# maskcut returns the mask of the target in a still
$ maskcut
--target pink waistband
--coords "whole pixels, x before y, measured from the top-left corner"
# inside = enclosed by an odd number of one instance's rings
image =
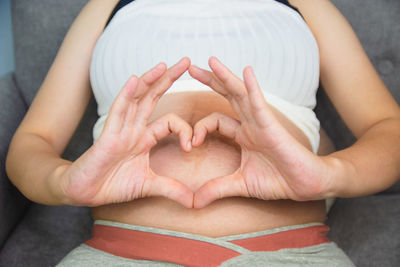
[[[93,228],[93,237],[85,242],[86,245],[114,255],[126,258],[140,260],[163,261],[170,262],[187,266],[217,266],[229,259],[241,255],[239,252],[220,245],[198,240],[188,238],[148,232],[128,229],[112,226],[95,224]],[[301,248],[325,243],[331,241],[324,235],[329,231],[329,227],[325,225],[319,225],[287,230],[255,237],[235,240],[225,241],[239,246],[251,251],[274,251],[287,248]]]

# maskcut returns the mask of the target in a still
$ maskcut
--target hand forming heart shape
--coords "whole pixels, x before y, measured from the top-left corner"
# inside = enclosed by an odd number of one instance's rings
[[[181,146],[186,152],[191,150],[192,127],[185,121],[178,116],[169,114],[159,118],[149,124],[147,122],[159,99],[163,94],[190,66],[190,59],[186,57],[167,70],[164,63],[159,64],[139,78],[134,75],[128,80],[112,104],[102,132],[98,139],[82,156],[59,172],[61,176],[60,180],[64,181],[61,189],[68,198],[65,202],[73,205],[96,206],[113,203],[119,203],[150,196],[164,196],[180,203],[189,208],[193,208],[193,192],[183,184],[175,179],[158,175],[152,171],[149,165],[149,152],[161,139],[172,133],[179,135]]]
[[[302,200],[319,199],[328,186],[327,174],[331,173],[332,165],[325,158],[316,156],[293,138],[278,122],[267,105],[256,80],[255,76],[250,67],[244,69],[244,83],[225,66],[214,57],[208,61],[213,73],[190,65],[190,59],[186,57],[166,71],[165,64],[159,64],[139,78],[133,75],[127,82],[112,105],[103,130],[97,141],[78,159],[64,168],[61,173],[62,189],[71,205],[96,206],[113,203],[127,202],[139,198],[154,196],[163,196],[171,199],[188,208],[202,208],[217,199],[230,196],[254,197],[261,199],[287,199]],[[203,185],[197,192],[193,192],[178,180],[156,174],[149,166],[149,152],[161,139],[172,133],[179,135],[180,143],[183,150],[189,152],[192,146],[200,146],[207,134],[215,131],[232,139],[241,146],[242,152],[240,168],[231,175],[214,178]],[[229,101],[239,117],[240,121],[221,113],[213,113],[197,122],[193,130],[188,123],[176,115],[168,114],[148,124],[146,124],[159,99],[165,92],[186,70],[196,79],[210,87]]]
[[[197,67],[193,65],[189,68],[189,72],[192,77],[207,85],[227,99],[240,119],[240,121],[221,113],[213,113],[199,121],[195,124],[192,145],[197,146],[202,143],[207,133],[217,131],[221,134],[233,140],[241,146],[241,163],[239,169],[232,174],[210,180],[197,190],[194,197],[194,208],[202,208],[217,199],[232,196],[252,197],[266,200],[289,199],[300,201],[323,199],[331,196],[332,180],[339,164],[333,157],[321,157],[313,153],[296,140],[278,121],[265,100],[252,69],[250,66],[244,68],[243,74],[244,82],[233,73],[215,57],[210,57],[209,62],[212,72]]]

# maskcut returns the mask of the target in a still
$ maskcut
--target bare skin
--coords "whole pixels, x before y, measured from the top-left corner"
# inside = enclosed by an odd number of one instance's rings
[[[177,203],[162,197],[153,197],[140,199],[125,203],[100,206],[92,208],[93,218],[115,221],[138,225],[157,227],[165,229],[194,233],[213,237],[244,233],[288,225],[312,222],[323,222],[325,218],[325,201],[319,201],[300,202],[289,200],[278,200],[266,201],[254,198],[232,197],[215,201],[201,209],[188,209]],[[208,181],[216,177],[230,174],[237,170],[240,164],[240,147],[233,141],[217,133],[208,134],[204,143],[188,152],[182,150],[177,136],[172,135],[162,140],[151,150],[150,159],[150,166],[158,175],[174,177],[195,192]],[[162,95],[150,119],[155,120],[165,114],[174,113],[185,120],[193,127],[198,121],[214,111],[220,112],[233,117],[238,117],[227,100],[214,92],[184,92]],[[271,107],[279,121],[291,134],[298,141],[311,151],[311,146],[306,136],[296,126],[277,110]],[[326,134],[322,130],[320,155],[333,152],[333,146]]]

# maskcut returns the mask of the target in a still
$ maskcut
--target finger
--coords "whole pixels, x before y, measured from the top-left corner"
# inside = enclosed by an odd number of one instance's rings
[[[193,208],[193,192],[186,186],[177,180],[169,177],[160,176],[155,173],[153,177],[145,180],[142,190],[142,197],[161,196],[168,198],[181,204],[187,208]]]
[[[275,122],[273,113],[268,107],[263,94],[261,90],[251,66],[247,66],[243,72],[243,76],[246,88],[247,88],[251,107],[252,113],[255,121],[258,126],[262,127],[266,127],[270,125]]]
[[[202,186],[195,192],[193,202],[193,208],[202,208],[206,206],[212,202],[216,200],[228,197],[238,196],[245,197],[249,197],[249,196],[246,184],[244,180],[238,172],[236,172],[230,175],[216,178],[210,180]]]
[[[138,91],[136,95],[134,97],[139,98],[144,95],[143,94],[147,92],[149,87],[155,82],[166,72],[167,68],[166,64],[164,62],[160,62],[154,67],[142,75],[139,80]]]
[[[219,112],[214,112],[202,119],[197,122],[194,127],[193,133],[192,146],[198,146],[202,144],[207,134],[217,131],[221,134],[231,139],[235,140],[237,129],[241,126],[240,122],[233,118],[229,116]]]
[[[180,117],[173,113],[170,113],[165,115],[150,123],[148,127],[152,137],[158,142],[162,139],[169,135],[173,133],[179,136],[181,148],[185,151],[190,153],[192,146],[191,141],[193,132],[192,127],[184,120]]]
[[[225,88],[223,84],[219,79],[214,73],[204,69],[198,67],[194,65],[191,65],[189,69],[189,74],[194,78],[198,80],[204,84],[208,86],[221,95],[227,99],[231,104],[234,110],[239,117],[241,121],[245,121],[247,120],[238,103],[233,97]]]
[[[138,102],[141,97],[155,81],[161,77],[166,71],[166,67],[165,63],[161,62],[153,68],[142,75],[138,81],[136,92],[133,96],[132,102],[129,106],[126,115],[125,124],[127,131],[132,130],[136,117],[136,113],[138,109]]]
[[[225,90],[234,98],[239,105],[241,110],[245,117],[247,121],[252,121],[253,119],[251,112],[250,103],[248,97],[247,91],[243,81],[238,77],[227,67],[216,58],[216,57],[211,56],[208,62],[210,67],[218,78],[221,80],[224,85]]]
[[[143,97],[140,104],[140,108],[138,109],[137,120],[139,122],[143,122],[148,120],[156,105],[159,99],[184,72],[189,68],[190,64],[190,59],[187,57],[183,57],[180,61],[170,68],[156,81],[152,84]]]
[[[147,86],[150,86],[156,81],[164,74],[167,69],[167,67],[165,63],[164,62],[160,62],[152,69],[143,74],[140,78]]]
[[[201,68],[195,65],[191,65],[188,70],[190,75],[195,79],[206,85],[210,87],[220,94],[225,97],[229,94],[228,93],[224,88],[223,83],[216,77],[214,73],[207,70]]]
[[[135,116],[136,110],[136,101],[140,95],[140,91],[142,91],[144,86],[140,86],[141,83],[151,84],[162,75],[165,71],[165,63],[161,62],[152,69],[142,75],[140,79],[135,75],[132,75],[127,81],[114,101],[114,102],[110,109],[109,114],[106,120],[105,129],[107,124],[109,129],[104,131],[110,130],[115,133],[120,133],[124,126],[132,124]],[[140,81],[141,78],[143,82]]]
[[[116,133],[120,133],[120,132],[123,127],[126,120],[128,106],[131,104],[131,100],[137,88],[138,82],[138,78],[136,75],[132,75],[128,80],[115,99],[108,113],[104,128],[104,132]]]
[[[168,69],[161,78],[156,81],[151,87],[148,91],[147,93],[152,99],[161,97],[162,94],[169,89],[174,82],[189,68],[190,64],[190,60],[188,57],[184,57],[177,63]]]

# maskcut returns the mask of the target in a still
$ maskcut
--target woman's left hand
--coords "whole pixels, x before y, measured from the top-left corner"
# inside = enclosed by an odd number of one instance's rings
[[[334,166],[337,162],[328,157],[321,157],[316,155],[301,144],[285,129],[275,117],[265,100],[251,67],[247,66],[243,72],[244,82],[233,73],[215,57],[211,57],[209,62],[212,72],[200,68],[192,65],[188,70],[191,76],[210,87],[229,101],[240,119],[240,121],[221,113],[215,112],[197,122],[194,127],[192,146],[197,147],[201,145],[207,134],[216,131],[225,136],[232,139],[241,146],[241,163],[239,168],[232,174],[226,176],[214,178],[206,183],[194,194],[194,208],[201,208],[218,199],[226,197],[238,196],[258,198],[266,200],[289,199],[300,201],[319,199],[330,197],[329,192],[333,178]]]

